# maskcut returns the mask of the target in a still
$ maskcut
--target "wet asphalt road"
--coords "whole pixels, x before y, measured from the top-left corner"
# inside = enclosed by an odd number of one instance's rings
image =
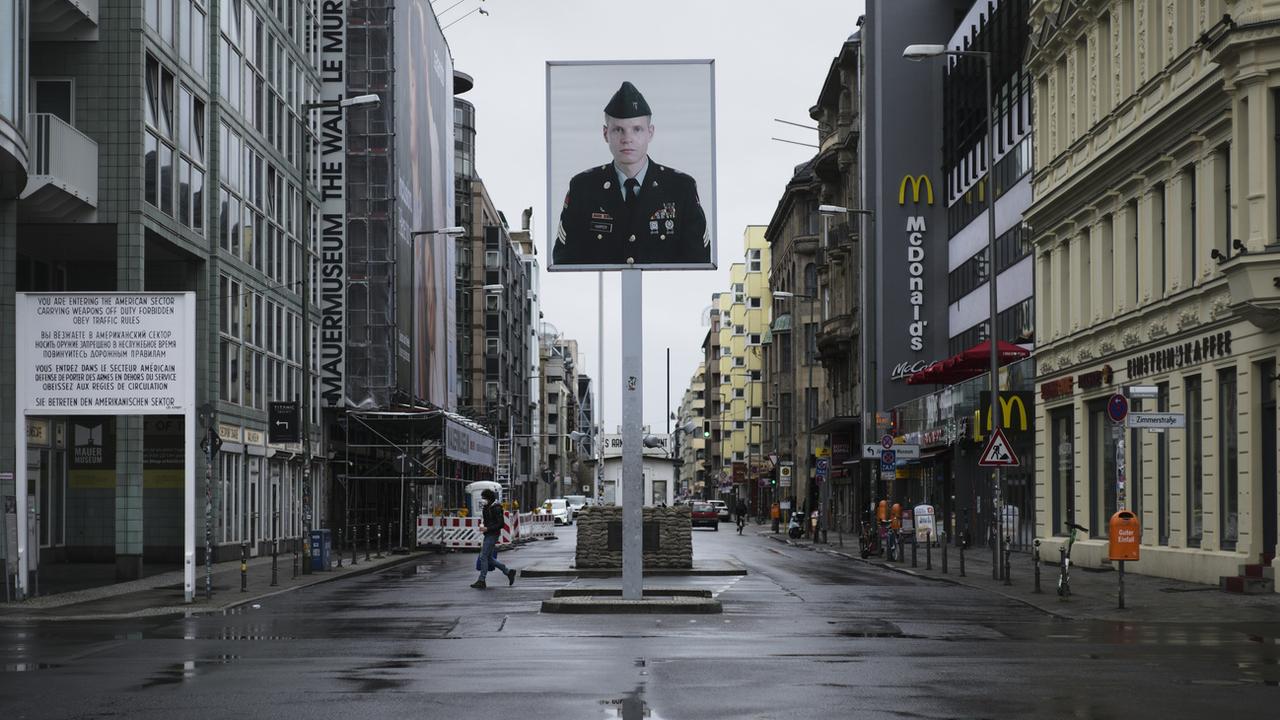
[[[695,555],[736,558],[751,570],[747,577],[651,578],[648,585],[710,587],[724,604],[725,614],[691,616],[543,615],[538,603],[574,580],[564,578],[522,578],[511,588],[495,573],[486,592],[466,587],[474,578],[472,555],[444,554],[376,573],[289,592],[225,614],[94,623],[53,622],[0,625],[0,718],[531,718],[794,718],[798,717],[1169,718],[1275,717],[1280,704],[1280,623],[1243,625],[1206,617],[1203,624],[1124,624],[1057,620],[1001,596],[911,577],[748,535],[738,536],[725,524],[721,532],[695,531]],[[515,567],[558,560],[567,565],[573,551],[573,531],[560,530],[560,540],[532,543],[502,557]]]

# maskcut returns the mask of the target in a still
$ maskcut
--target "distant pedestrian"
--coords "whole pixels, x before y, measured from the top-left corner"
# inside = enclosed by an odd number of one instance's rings
[[[741,535],[744,528],[749,510],[747,503],[742,498],[738,498],[735,507],[737,532]]]
[[[485,489],[481,494],[483,506],[482,519],[484,537],[481,550],[476,563],[480,578],[469,587],[480,589],[486,588],[486,576],[489,570],[496,569],[506,575],[510,585],[514,584],[517,573],[516,569],[510,569],[497,559],[497,546],[504,523],[503,508],[496,502],[497,497],[493,490]]]

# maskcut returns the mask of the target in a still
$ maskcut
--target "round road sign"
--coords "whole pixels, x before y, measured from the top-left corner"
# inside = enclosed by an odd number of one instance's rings
[[[1120,393],[1117,393],[1112,395],[1108,402],[1107,407],[1108,416],[1113,422],[1118,424],[1124,422],[1129,412],[1129,403],[1127,397]]]
[[[894,439],[892,435],[886,434],[882,436],[881,441],[882,448],[889,450],[893,448],[894,443]]]

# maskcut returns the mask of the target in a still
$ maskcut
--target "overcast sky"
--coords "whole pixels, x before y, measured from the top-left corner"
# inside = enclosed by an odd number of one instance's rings
[[[543,266],[546,224],[545,63],[550,60],[714,59],[716,84],[718,271],[644,273],[644,419],[656,432],[666,431],[668,406],[677,412],[682,394],[701,357],[701,344],[708,328],[701,321],[713,293],[727,290],[729,265],[743,260],[743,235],[746,225],[767,223],[795,166],[809,159],[814,149],[773,141],[774,137],[816,144],[816,132],[773,122],[775,118],[812,125],[807,111],[814,103],[831,62],[863,12],[862,0],[651,0],[633,3],[590,0],[467,0],[444,13],[456,0],[435,0],[442,27],[480,6],[491,14],[474,13],[445,30],[457,69],[475,78],[475,88],[463,96],[477,107],[476,170],[513,229],[518,229],[523,208],[534,207],[533,233]],[[579,343],[581,368],[598,379],[597,273],[543,273],[541,303],[545,320]],[[614,432],[621,421],[619,280],[616,273],[605,273],[604,362],[603,402],[605,432]],[[666,374],[667,347],[671,357],[669,404]]]

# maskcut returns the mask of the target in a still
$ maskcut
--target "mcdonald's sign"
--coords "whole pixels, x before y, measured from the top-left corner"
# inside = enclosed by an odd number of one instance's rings
[[[1001,414],[1001,426],[1006,434],[1021,434],[1033,430],[1033,413],[1028,411],[1028,406],[1034,409],[1034,392],[1021,392],[1003,391],[998,394]],[[990,391],[980,392],[979,409],[975,412],[974,441],[984,440],[984,432],[989,432],[992,427]],[[1017,409],[1016,418],[1014,413]]]
[[[925,189],[925,200],[928,205],[934,205],[934,194],[930,178],[925,174],[914,175],[906,174],[901,181],[898,197],[899,205],[906,205],[906,195],[908,184],[912,189],[912,200],[915,204],[919,204],[920,200],[921,188]]]

